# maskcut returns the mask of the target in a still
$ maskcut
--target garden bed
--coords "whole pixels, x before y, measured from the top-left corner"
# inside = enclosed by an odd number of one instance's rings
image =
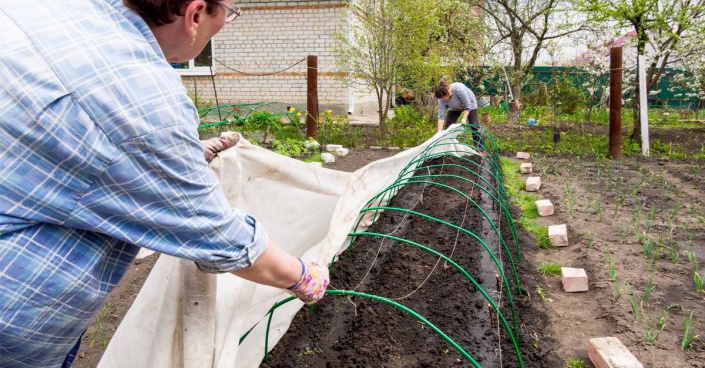
[[[331,289],[353,290],[393,299],[425,317],[456,342],[483,367],[516,367],[520,365],[506,328],[513,329],[514,325],[507,291],[491,258],[476,239],[465,233],[414,214],[387,210],[368,232],[391,235],[427,246],[447,256],[464,268],[499,305],[508,324],[504,326],[490,308],[487,300],[466,277],[444,260],[418,248],[390,239],[371,236],[358,237],[350,250],[343,253],[332,269]],[[406,313],[387,304],[364,298],[329,295],[317,305],[312,314],[305,308],[296,316],[289,330],[271,353],[263,367],[404,367],[473,366],[468,360],[429,328]],[[464,197],[441,186],[409,183],[393,199],[393,206],[416,211],[465,228],[483,239],[502,262],[516,305],[517,327],[526,319],[535,323],[544,319],[542,313],[520,303],[510,262],[505,251],[500,249],[498,237],[481,211]],[[453,187],[464,193],[486,210],[493,222],[503,224],[499,228],[507,244],[514,244],[509,228],[503,220],[498,220],[500,207],[476,185],[456,178],[440,177],[435,182]],[[531,353],[521,356],[525,367],[541,366],[550,361],[543,351],[532,348]],[[444,166],[433,170],[419,169],[416,174],[442,174],[468,177],[468,173],[456,167]],[[463,164],[460,160],[447,157],[429,163]],[[527,330],[520,330],[520,340],[529,340]]]

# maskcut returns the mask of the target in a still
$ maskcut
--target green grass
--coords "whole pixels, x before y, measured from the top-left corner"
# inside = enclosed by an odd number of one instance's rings
[[[515,204],[522,209],[523,217],[530,219],[538,218],[538,212],[536,208],[535,202],[541,198],[538,195],[527,192],[523,190],[524,186],[523,178],[519,172],[520,163],[503,159],[502,158],[502,163],[506,186],[509,194]]]
[[[555,262],[542,262],[537,269],[537,271],[545,275],[556,276],[561,274],[561,268],[563,267],[562,264]]]
[[[566,363],[567,363],[568,367],[573,368],[584,368],[584,361],[579,359],[569,358]]]
[[[702,125],[698,122],[695,122],[695,111],[693,110],[668,108],[649,108],[648,114],[650,126],[661,128],[680,128],[678,129],[698,128]],[[538,126],[552,124],[553,109],[549,106],[537,106],[525,105],[522,114],[522,122],[527,124],[529,118],[533,118],[538,120]],[[559,122],[572,121],[588,121],[588,112],[586,108],[582,108],[573,113],[559,113],[554,119]],[[593,108],[590,114],[590,122],[593,124],[601,124],[605,125],[609,124],[609,109],[605,108],[603,109]],[[506,121],[508,112],[498,107],[487,106],[480,109],[480,113],[486,112],[490,114],[492,122]],[[633,110],[629,107],[622,107],[622,126],[629,126],[633,120]],[[698,118],[702,120],[705,113],[700,111]]]
[[[548,235],[548,230],[545,226],[541,226],[533,220],[538,217],[535,201],[539,199],[538,195],[533,194],[526,192],[522,189],[523,185],[519,172],[519,168],[520,164],[506,159],[502,159],[502,165],[505,178],[505,185],[511,198],[513,203],[519,207],[522,211],[522,215],[517,221],[526,231],[534,235],[536,239],[538,248],[552,248]]]

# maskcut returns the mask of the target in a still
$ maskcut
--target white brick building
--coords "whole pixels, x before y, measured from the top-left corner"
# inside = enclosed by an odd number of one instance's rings
[[[306,83],[307,55],[318,56],[318,88],[320,112],[332,108],[336,113],[343,114],[355,106],[353,113],[359,112],[362,106],[369,106],[370,94],[350,91],[335,62],[336,33],[347,35],[347,8],[343,0],[320,0],[316,1],[296,0],[279,2],[273,1],[239,0],[235,3],[243,10],[242,16],[226,26],[212,39],[213,79],[209,65],[208,50],[199,58],[184,65],[185,69],[178,69],[188,91],[193,94],[197,93],[199,100],[217,100],[219,104],[267,101],[279,101],[306,107]],[[300,61],[300,63],[283,72],[271,75],[261,75],[285,70]]]

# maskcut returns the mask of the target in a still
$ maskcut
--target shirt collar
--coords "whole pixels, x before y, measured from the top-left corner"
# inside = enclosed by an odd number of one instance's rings
[[[142,35],[152,48],[162,59],[166,59],[154,35],[149,27],[142,17],[134,11],[125,6],[123,0],[102,0],[109,4],[125,17],[136,29]]]

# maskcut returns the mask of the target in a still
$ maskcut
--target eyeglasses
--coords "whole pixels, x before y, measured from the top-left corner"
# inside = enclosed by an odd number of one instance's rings
[[[242,11],[238,6],[234,5],[231,6],[224,1],[218,1],[218,4],[227,10],[225,21],[227,23],[234,21],[237,17],[241,15]]]

